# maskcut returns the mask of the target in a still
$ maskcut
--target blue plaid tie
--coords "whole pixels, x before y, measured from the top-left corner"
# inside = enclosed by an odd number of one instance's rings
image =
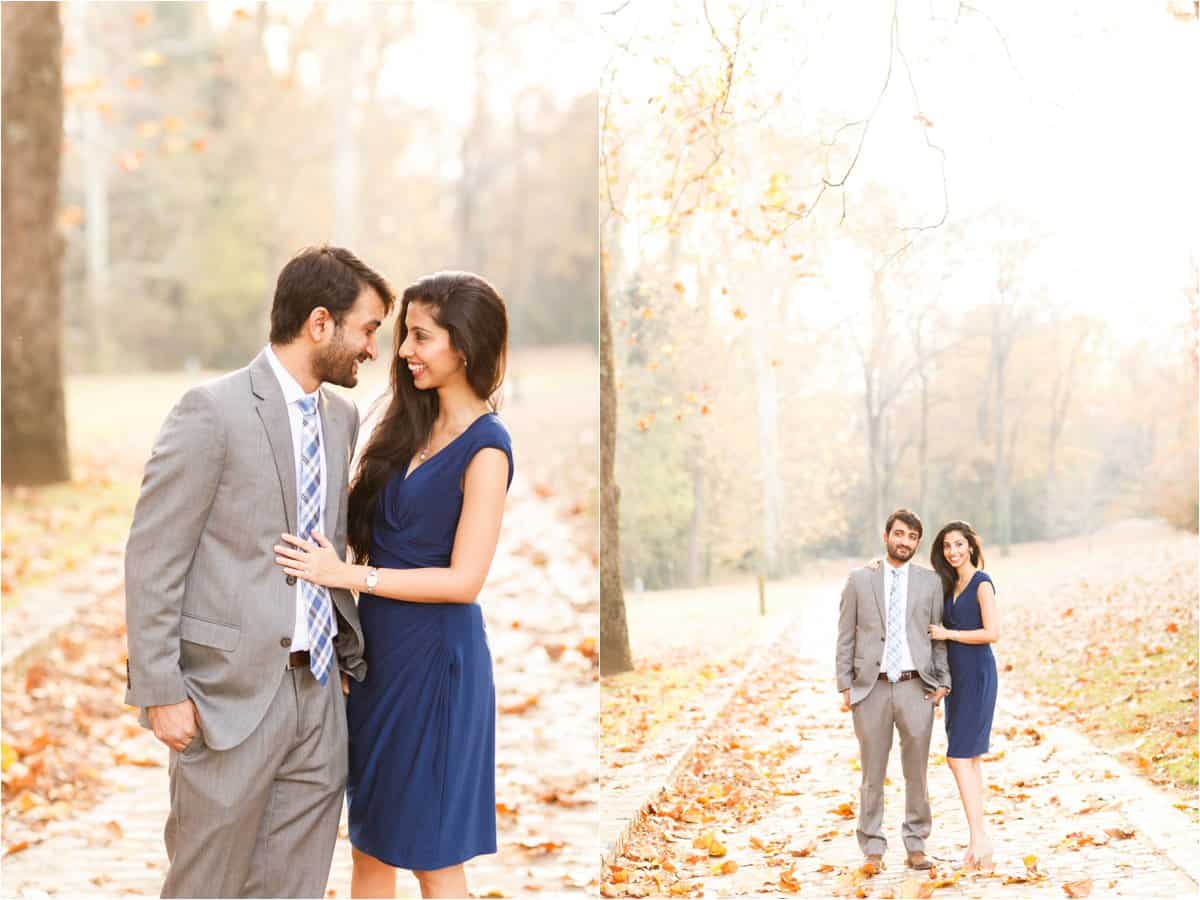
[[[303,417],[299,491],[299,523],[300,537],[311,540],[312,531],[317,530],[321,512],[321,450],[315,397],[307,396],[297,401]],[[301,587],[306,609],[308,631],[310,639],[310,670],[319,683],[326,684],[333,658],[332,644],[333,630],[332,604],[328,589],[302,580]]]
[[[903,619],[898,586],[900,575],[894,570],[887,570],[890,583],[887,605],[885,661],[885,669],[889,682],[896,683],[901,673],[901,641],[903,637]]]

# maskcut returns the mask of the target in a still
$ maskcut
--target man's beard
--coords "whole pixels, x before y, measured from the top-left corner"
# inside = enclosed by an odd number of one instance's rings
[[[357,376],[355,372],[355,363],[359,356],[347,348],[340,328],[336,328],[333,340],[327,350],[318,358],[316,367],[319,380],[343,387],[352,388],[357,385]]]
[[[892,558],[903,562],[912,558],[915,553],[915,549],[911,549],[905,546],[888,544],[888,553]]]

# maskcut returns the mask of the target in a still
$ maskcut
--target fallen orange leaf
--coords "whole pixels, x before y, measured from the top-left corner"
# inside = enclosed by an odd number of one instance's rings
[[[796,893],[800,891],[800,884],[794,875],[795,864],[793,864],[781,872],[779,878],[779,884],[782,889],[789,892]]]

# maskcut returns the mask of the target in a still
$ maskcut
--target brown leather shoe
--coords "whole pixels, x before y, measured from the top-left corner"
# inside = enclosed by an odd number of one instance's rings
[[[866,854],[864,863],[872,865],[879,871],[883,870],[884,866],[882,854]]]
[[[907,854],[906,863],[908,867],[917,870],[928,870],[932,868],[932,863],[923,851],[913,851]]]

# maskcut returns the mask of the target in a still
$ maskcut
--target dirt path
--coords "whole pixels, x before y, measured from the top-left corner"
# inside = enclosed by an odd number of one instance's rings
[[[596,671],[597,575],[592,559],[571,536],[572,526],[518,475],[512,489],[503,537],[482,602],[495,664],[499,716],[496,748],[500,852],[469,863],[468,878],[478,896],[516,896],[534,892],[579,894],[594,891],[597,880],[595,839],[597,818],[598,686]],[[3,896],[158,894],[166,868],[161,830],[168,810],[166,750],[136,724],[133,711],[122,707],[123,598],[120,587],[97,599],[63,630],[42,666],[4,684],[5,756],[6,795],[3,873]],[[329,884],[329,896],[349,897],[350,848],[343,827]],[[417,896],[416,881],[402,874],[399,885],[402,896]]]
[[[1033,708],[1003,676],[991,748],[984,764],[987,822],[997,848],[995,875],[954,876],[954,864],[965,853],[966,828],[953,779],[944,761],[946,742],[943,718],[936,720],[929,776],[934,828],[927,847],[937,864],[937,878],[931,881],[905,869],[900,834],[904,795],[898,748],[891,754],[884,826],[890,841],[884,871],[868,878],[854,837],[859,785],[858,749],[849,714],[840,711],[831,676],[837,584],[820,589],[787,627],[667,789],[654,799],[648,816],[633,832],[614,868],[604,872],[604,896],[732,896],[758,893],[882,897],[929,896],[993,897],[1039,895],[1063,898],[1066,884],[1095,896],[1175,897],[1196,893],[1193,853],[1198,831],[1187,816],[1111,756],[1057,723],[1057,710]]]

